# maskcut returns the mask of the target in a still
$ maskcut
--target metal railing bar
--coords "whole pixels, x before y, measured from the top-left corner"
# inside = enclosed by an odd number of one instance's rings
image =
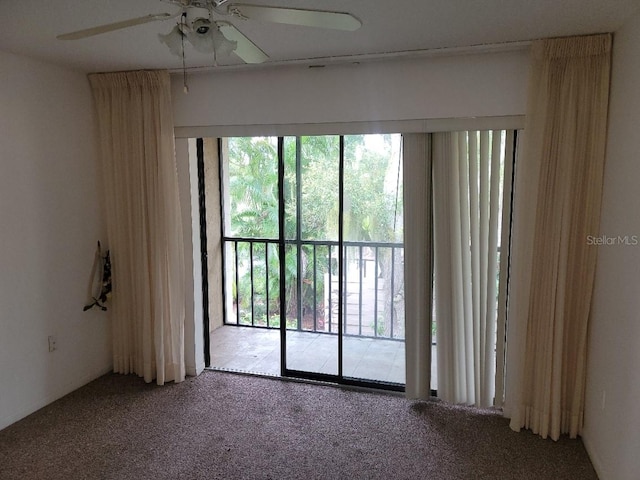
[[[222,236],[222,240],[226,242],[235,242],[258,243],[263,243],[278,244],[278,239],[273,239],[257,237],[251,237],[229,236]]]
[[[374,265],[374,337],[378,337],[378,271],[379,251],[379,247],[375,246]]]
[[[303,314],[302,307],[302,261],[301,263],[302,255],[302,246],[299,242],[296,249],[297,259],[296,291],[297,323],[297,330],[302,330],[302,318]]]
[[[344,241],[343,245],[351,247],[365,246],[370,247],[384,247],[389,248],[394,247],[399,248],[404,246],[403,243],[397,242],[382,242],[360,241]],[[257,237],[224,236],[222,240],[226,242],[264,243],[274,244],[278,244],[278,240],[276,239]],[[298,241],[294,239],[286,239],[284,244],[290,244],[294,245],[298,243],[303,245],[334,246],[338,246],[338,241],[334,240],[302,240]]]
[[[353,258],[358,257],[359,264],[358,281],[358,311],[357,315],[358,327],[357,332],[349,332],[349,319],[347,295],[349,291],[347,279],[347,269],[343,269],[342,296],[339,300],[342,312],[338,320],[345,336],[370,337],[388,339],[394,339],[398,333],[395,327],[395,319],[397,315],[394,295],[396,286],[395,275],[396,268],[395,253],[397,248],[404,248],[402,243],[368,242],[343,242],[342,261],[348,265],[350,250],[354,251]],[[262,239],[243,239],[239,237],[225,241],[232,243],[234,252],[236,295],[236,325],[260,327],[256,303],[258,298],[266,301],[265,311],[266,317],[266,328],[273,328],[270,316],[270,304],[272,297],[269,286],[272,276],[269,270],[269,246],[278,242]],[[334,300],[332,290],[333,275],[332,270],[332,246],[338,242],[328,241],[324,242],[320,241],[299,242],[291,241],[293,248],[301,253],[296,260],[296,270],[302,269],[301,256],[308,248],[313,261],[313,331],[320,333],[336,333],[332,326],[333,317],[332,304]],[[380,282],[378,272],[378,266],[381,260],[381,248],[388,248],[391,252],[391,270],[389,303],[390,311],[387,316],[391,322],[388,333],[380,333],[379,308],[379,295]],[[373,284],[373,334],[364,334],[363,320],[364,294],[364,266],[366,261],[372,261],[374,278]],[[317,276],[322,273],[317,260],[323,255],[326,247],[326,265],[328,281],[324,288],[329,288],[327,294],[328,303],[325,311],[323,302],[324,319],[329,321],[328,331],[319,331],[318,300],[319,289]],[[240,247],[243,243],[249,246],[249,257],[250,290],[241,292],[240,273]],[[263,259],[256,259],[258,245],[264,246],[265,282],[265,292],[258,292],[256,288],[257,263]],[[296,330],[304,331],[303,316],[302,282],[297,282],[296,289],[298,293]],[[242,298],[250,295],[250,321],[243,323]],[[373,248],[373,258],[364,259],[365,247]],[[356,318],[354,310],[352,317]]]
[[[358,331],[359,335],[362,335],[362,309],[363,303],[362,305],[363,295],[363,271],[365,259],[364,261],[363,256],[363,246],[360,244],[358,254],[359,252],[359,260],[358,258],[359,265],[359,307],[358,316],[359,320]]]
[[[343,335],[347,333],[347,277],[346,279],[347,268],[344,267],[342,277],[342,287],[341,292],[342,300],[340,303],[343,305],[342,310],[342,315],[340,320],[343,326],[342,331]],[[342,261],[345,266],[348,266],[347,248],[346,245],[343,245],[342,257]]]
[[[321,331],[313,332],[309,331],[305,331],[302,333],[317,334],[337,336],[339,332],[331,332]],[[377,340],[386,341],[400,342],[404,342],[404,338],[396,338],[382,337],[378,336]],[[352,333],[350,334],[345,334],[342,336],[352,338],[372,338],[370,337]],[[253,327],[250,325],[240,325],[241,327],[254,328],[258,328],[267,329],[266,326],[257,325]],[[296,328],[287,328],[287,331],[296,331]],[[277,327],[269,327],[272,329],[279,328]],[[435,345],[435,343],[432,344]]]
[[[240,325],[240,295],[239,272],[238,249],[238,243],[236,240],[234,243],[235,278],[236,292],[236,321],[237,325]]]
[[[329,322],[329,332],[333,331],[332,330],[332,265],[331,246],[327,245],[328,255],[328,296],[328,300]]]
[[[269,305],[270,301],[269,292],[269,254],[268,256],[269,247],[268,243],[264,243],[265,251],[265,288],[266,304],[265,308],[267,328],[270,324]]]
[[[313,318],[313,330],[317,332],[317,275],[316,252],[316,245],[313,245],[313,291],[314,295]]]
[[[253,246],[253,241],[249,245],[250,267],[250,277],[251,311],[251,325],[254,326],[255,319],[254,296],[254,269]]]
[[[344,246],[353,247],[363,246],[370,247],[384,247],[388,248],[395,247],[404,247],[403,243],[389,242],[381,242],[359,241],[346,241],[342,243]],[[288,244],[293,244],[300,243],[304,245],[323,245],[338,246],[338,242],[334,240],[301,240],[298,242],[292,239],[284,241]]]
[[[395,308],[394,295],[395,290],[394,287],[395,265],[395,249],[393,246],[391,249],[391,272],[390,309],[390,338],[394,338],[394,312]]]

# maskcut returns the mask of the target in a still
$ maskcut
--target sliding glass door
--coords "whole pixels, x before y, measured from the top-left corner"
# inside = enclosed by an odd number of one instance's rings
[[[224,304],[224,316],[214,311],[210,322],[211,366],[260,373],[316,378],[345,383],[378,384],[401,389],[405,381],[405,300],[402,148],[401,135],[331,135],[302,137],[261,137],[205,139],[198,155],[204,155],[204,179],[216,178],[217,209],[206,210],[207,232],[213,234],[206,243],[210,262],[209,290],[223,284],[223,301],[210,294],[209,310]],[[437,193],[445,186],[440,180],[434,187],[436,207],[445,205],[448,198],[466,204],[455,216],[473,227],[472,213],[486,220],[487,205],[492,205],[491,219],[505,219],[492,236],[498,246],[480,242],[491,258],[498,259],[499,275],[491,270],[485,277],[501,279],[496,285],[486,280],[488,306],[495,297],[498,313],[487,309],[489,339],[498,337],[485,348],[487,364],[494,365],[493,352],[497,347],[498,372],[503,371],[504,308],[506,304],[506,276],[508,268],[509,209],[510,169],[514,153],[513,133],[499,132],[490,139],[501,159],[491,170],[501,184],[489,194],[479,194],[488,164],[477,155],[489,142],[473,141],[461,150],[468,159],[460,170],[470,177],[481,171],[480,179],[461,190],[454,181],[452,194]],[[431,389],[439,388],[452,374],[445,367],[449,357],[446,333],[453,328],[453,316],[442,306],[433,309],[431,361],[422,366],[431,369]],[[450,206],[435,217],[437,233],[445,232],[440,225],[450,223]],[[477,250],[470,238],[456,243],[468,258]],[[435,287],[437,298],[444,298],[446,284],[437,279]],[[220,212],[219,221],[209,222],[212,210]],[[450,145],[459,149],[462,145],[458,140]],[[474,276],[467,283],[479,286]],[[430,188],[425,183],[412,188]],[[435,133],[430,140],[441,138]]]
[[[283,332],[284,341],[285,373],[295,375],[331,375],[343,380],[404,384],[404,327],[401,168],[400,135],[355,135],[346,136],[285,137],[282,141],[282,178],[284,271],[286,276],[282,291],[287,317],[287,327]]]
[[[343,266],[343,324],[342,363],[344,377],[405,384],[404,315],[404,270],[401,135],[353,135],[344,137],[344,152],[342,192],[343,230],[342,260]]]
[[[217,367],[293,376],[317,378],[348,383],[382,383],[389,388],[401,388],[404,381],[404,310],[401,135],[329,135],[300,137],[255,137],[222,139],[219,144],[225,325],[211,334],[213,365]]]
[[[341,139],[336,136],[320,136],[316,137],[286,137],[282,139],[282,172],[283,232],[284,264],[280,267],[286,277],[281,288],[282,302],[281,310],[286,312],[287,328],[282,330],[283,334],[285,366],[286,371],[339,376],[339,331],[337,306],[339,295],[336,281],[338,277],[340,147]]]

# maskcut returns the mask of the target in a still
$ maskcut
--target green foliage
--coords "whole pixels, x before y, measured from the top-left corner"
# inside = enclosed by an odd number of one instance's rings
[[[385,320],[384,316],[380,315],[378,315],[377,320],[377,325],[373,321],[370,326],[370,327],[375,330],[376,335],[379,336],[385,336]]]
[[[388,177],[390,164],[390,135],[383,136],[387,150],[383,153],[366,148],[363,141],[364,136],[351,136],[345,137],[345,173],[344,177],[345,203],[345,239],[356,241],[394,241],[393,223],[395,210],[395,201],[401,199],[385,191],[385,182]]]
[[[285,239],[296,239],[299,233],[301,240],[338,240],[340,138],[335,136],[284,137],[284,159]],[[389,135],[378,136],[377,149],[368,148],[364,135],[344,136],[344,231],[346,240],[390,242],[398,238],[393,226],[395,214],[401,212],[402,192],[393,193],[398,172]],[[228,174],[229,236],[278,239],[278,170],[277,139],[273,137],[228,138],[228,156],[226,166]],[[242,323],[251,323],[251,267],[253,272],[254,321],[280,315],[279,292],[279,256],[276,244],[254,244],[252,267],[249,243],[239,241],[237,249],[239,281],[236,287]],[[285,259],[286,312],[288,324],[323,308],[324,276],[328,267],[329,247],[316,247],[316,277],[314,278],[313,248],[305,244],[298,253],[294,245],[287,245]],[[300,261],[302,312],[298,313],[298,261]],[[300,189],[300,218],[298,218],[298,180]],[[300,162],[300,172],[295,171],[297,158]],[[314,301],[314,282],[318,302]]]
[[[278,207],[277,174],[278,163],[275,139],[264,137],[239,137],[229,139],[228,166],[230,212],[232,212],[230,234],[234,236],[272,238],[278,238]]]

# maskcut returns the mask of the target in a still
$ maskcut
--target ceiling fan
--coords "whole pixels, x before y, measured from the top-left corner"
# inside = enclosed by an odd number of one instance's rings
[[[165,13],[153,14],[89,28],[56,36],[60,40],[77,40],[105,33],[148,23],[178,19],[177,25],[166,35],[160,34],[159,38],[173,54],[184,57],[184,49],[185,41],[189,43],[199,52],[227,55],[233,52],[246,63],[261,63],[267,60],[268,56],[233,24],[225,19],[243,21],[254,20],[258,21],[315,27],[349,31],[354,31],[361,27],[361,21],[349,13],[341,12],[243,4],[228,4],[228,0],[160,0],[181,8],[177,13]]]

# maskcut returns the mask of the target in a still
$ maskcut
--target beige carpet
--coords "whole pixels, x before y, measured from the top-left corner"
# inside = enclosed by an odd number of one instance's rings
[[[160,387],[148,385],[135,376],[106,375],[0,432],[0,479],[328,479],[555,479],[588,480],[597,478],[581,441],[563,438],[558,442],[543,440],[529,432],[515,433],[509,429],[507,420],[495,412],[451,406],[437,401],[415,402],[390,394],[364,392],[281,380],[209,371],[182,383]]]

